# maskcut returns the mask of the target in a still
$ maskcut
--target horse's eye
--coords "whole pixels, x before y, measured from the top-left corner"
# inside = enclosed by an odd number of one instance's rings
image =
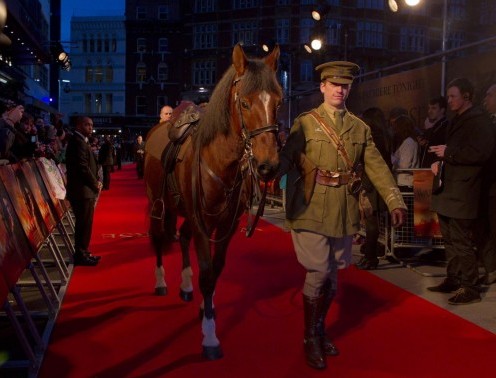
[[[249,109],[250,107],[249,103],[247,102],[249,101],[243,100],[241,102],[241,106],[245,109]]]

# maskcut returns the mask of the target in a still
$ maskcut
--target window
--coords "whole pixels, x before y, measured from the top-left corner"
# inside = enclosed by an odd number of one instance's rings
[[[90,52],[94,52],[95,50],[95,45],[94,36],[92,35],[90,35],[89,48],[90,46]]]
[[[311,38],[311,33],[313,29],[314,23],[314,21],[310,18],[302,18],[300,21],[300,43],[305,44],[309,43]]]
[[[466,17],[466,8],[467,8],[466,4],[466,0],[450,0],[448,3],[448,16],[450,20],[464,20]]]
[[[136,80],[138,83],[141,82],[145,82],[146,80],[147,75],[146,70],[146,65],[143,63],[138,63],[136,67]]]
[[[241,9],[254,8],[258,6],[259,4],[258,0],[234,0],[234,9]]]
[[[303,82],[313,82],[314,80],[314,71],[313,67],[312,62],[311,60],[300,60],[300,81]]]
[[[109,93],[105,95],[105,113],[113,113],[113,94],[111,93]]]
[[[86,83],[90,83],[93,82],[93,67],[89,65],[85,67],[85,81]]]
[[[215,84],[216,80],[216,66],[215,61],[210,61],[198,61],[193,64],[193,85],[198,86],[204,86],[211,85]]]
[[[450,49],[457,48],[463,45],[465,40],[465,32],[458,30],[459,31],[454,31],[449,33],[447,37],[447,44],[446,48],[449,50]]]
[[[102,83],[103,81],[103,67],[101,66],[96,66],[94,70],[94,82],[97,83]]]
[[[161,20],[168,20],[169,18],[169,9],[168,5],[160,5],[158,8],[158,19]]]
[[[158,48],[158,52],[160,53],[164,53],[168,51],[168,38],[160,38],[159,41]]]
[[[243,22],[237,22],[233,24],[232,44],[234,45],[238,43],[248,46],[257,44],[258,40],[258,21],[245,21]]]
[[[113,69],[112,65],[108,64],[105,69],[105,81],[108,83],[112,83],[113,81]]]
[[[98,52],[102,52],[102,39],[100,34],[98,34],[97,39],[97,47],[96,51]]]
[[[357,0],[357,8],[373,9],[377,9],[380,10],[384,9],[384,0]]]
[[[83,52],[88,52],[88,42],[86,34],[83,34],[82,47]]]
[[[358,22],[357,25],[356,39],[356,43],[357,47],[376,48],[386,48],[385,44],[384,27],[382,23],[366,22]]]
[[[137,41],[137,52],[146,52],[146,39],[144,38],[138,38]]]
[[[341,27],[342,25],[336,20],[329,19],[327,20],[326,21],[326,43],[329,45],[340,45],[341,43],[341,35],[342,31]]]
[[[147,106],[146,105],[146,96],[136,96],[136,115],[145,115]]]
[[[289,19],[277,19],[276,22],[276,39],[279,44],[289,44],[290,40],[290,23]]]
[[[101,93],[97,93],[96,95],[95,93],[95,113],[102,113],[103,106],[102,101],[102,95]]]
[[[194,26],[193,34],[194,42],[194,49],[202,49],[213,48],[217,47],[217,24],[199,24]]]
[[[493,4],[493,0],[483,0],[481,4],[480,19],[480,24],[485,25],[491,25],[496,24],[496,8]]]
[[[400,31],[400,51],[419,52],[421,53],[425,51],[426,46],[425,45],[426,39],[425,34],[425,30],[420,28],[410,27],[402,27]]]
[[[116,52],[117,48],[117,40],[115,35],[113,35],[112,39],[111,50],[112,52]]]
[[[195,13],[201,13],[214,12],[217,8],[217,0],[196,0],[194,5]]]
[[[146,19],[146,7],[142,6],[137,6],[136,9],[136,19],[140,20],[141,19]]]
[[[157,96],[157,103],[156,114],[159,114],[161,109],[163,106],[168,104],[168,97],[166,96]]]
[[[84,113],[90,113],[92,112],[92,108],[91,104],[92,100],[92,95],[89,93],[85,93],[84,96]]]
[[[104,50],[105,52],[109,52],[110,50],[110,42],[108,34],[105,34],[104,43]]]
[[[168,65],[165,63],[160,63],[158,64],[157,73],[157,78],[159,82],[165,82],[168,80],[169,74]]]

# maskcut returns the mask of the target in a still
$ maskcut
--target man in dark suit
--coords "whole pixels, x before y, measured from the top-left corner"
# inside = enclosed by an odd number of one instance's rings
[[[75,216],[75,244],[74,265],[81,265],[92,266],[96,265],[101,257],[91,255],[88,249],[91,237],[95,205],[98,196],[102,188],[102,183],[98,181],[98,168],[96,159],[88,142],[88,137],[92,134],[93,123],[90,117],[81,117],[77,119],[76,129],[71,139],[69,140],[66,152],[67,184],[67,198],[70,203]]]
[[[473,106],[474,87],[466,78],[456,78],[447,85],[447,95],[448,105],[455,115],[447,129],[445,145],[431,146],[430,151],[435,153],[441,161],[433,163],[432,170],[441,184],[434,188],[431,207],[438,215],[448,264],[447,269],[447,278],[437,286],[429,287],[430,291],[446,293],[455,292],[455,295],[448,299],[449,304],[458,305],[474,303],[481,300],[478,288],[478,275],[477,246],[480,241],[476,237],[482,214],[480,205],[483,180],[483,167],[491,155],[494,145],[494,140],[489,118],[482,110]]]

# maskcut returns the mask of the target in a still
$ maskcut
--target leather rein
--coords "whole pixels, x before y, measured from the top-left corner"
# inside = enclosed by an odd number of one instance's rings
[[[208,167],[207,163],[201,159],[200,149],[195,151],[195,160],[197,163],[197,169],[192,168],[192,197],[195,216],[202,232],[208,237],[210,242],[221,242],[227,239],[231,234],[235,225],[238,211],[241,205],[241,199],[243,191],[240,187],[247,174],[250,176],[250,184],[252,188],[249,204],[249,215],[253,206],[253,193],[260,191],[257,181],[258,176],[255,166],[251,139],[263,133],[268,132],[276,133],[278,129],[277,124],[269,125],[250,131],[246,127],[241,109],[241,102],[237,90],[234,95],[234,99],[241,125],[241,136],[243,143],[243,154],[238,163],[234,183],[230,187]],[[207,205],[202,184],[202,169],[224,190],[225,204],[217,213],[209,213],[207,210]],[[236,200],[235,210],[232,217],[231,224],[227,233],[219,238],[212,239],[209,235],[203,216],[218,217],[231,207],[234,200]],[[255,218],[249,223],[246,229],[246,236],[251,238],[258,220],[263,214],[266,199],[267,187],[267,182],[265,182],[264,189]],[[242,80],[242,76],[235,79],[232,84],[236,89],[237,83]],[[237,199],[232,198],[236,189],[239,188]]]

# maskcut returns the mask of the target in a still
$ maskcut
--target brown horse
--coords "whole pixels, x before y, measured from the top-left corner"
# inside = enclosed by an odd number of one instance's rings
[[[189,255],[189,245],[192,237],[196,249],[199,268],[199,287],[203,297],[202,310],[203,354],[209,359],[222,358],[222,351],[215,330],[213,297],[217,281],[224,267],[227,248],[243,212],[249,210],[251,202],[259,191],[258,182],[271,180],[275,175],[279,164],[276,139],[276,111],[282,100],[282,92],[276,76],[276,71],[280,52],[278,46],[264,59],[247,58],[241,46],[236,45],[232,55],[232,65],[225,73],[214,90],[205,111],[197,109],[201,113],[193,131],[180,146],[172,165],[163,163],[164,149],[169,142],[169,129],[178,127],[185,118],[185,114],[193,114],[192,120],[196,120],[194,104],[184,102],[175,109],[171,121],[154,127],[147,136],[145,159],[145,180],[151,207],[150,237],[157,256],[156,274],[157,282],[156,293],[165,295],[167,291],[162,263],[162,253],[174,239],[175,224],[177,214],[185,218],[180,230],[180,242],[183,258],[183,268],[180,295],[183,300],[188,301],[192,299],[191,271]]]

